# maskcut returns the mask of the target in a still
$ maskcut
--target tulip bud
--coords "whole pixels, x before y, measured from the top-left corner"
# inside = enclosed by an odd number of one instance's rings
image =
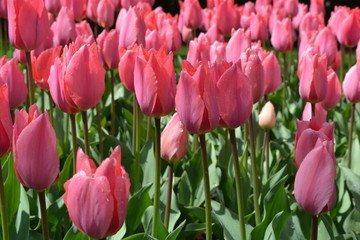
[[[276,115],[275,110],[273,105],[269,100],[263,107],[259,115],[259,126],[264,129],[268,130],[274,128],[274,127],[276,123]]]
[[[69,9],[73,12],[75,21],[76,20],[80,20],[83,19],[86,15],[87,4],[87,0],[61,0],[61,4]]]
[[[15,110],[15,120],[13,132],[13,141],[14,167],[18,180],[25,186],[40,191],[45,190],[55,183],[59,176],[60,168],[60,164],[57,147],[55,131],[50,122],[49,117],[47,112],[40,114],[36,105],[35,104],[30,107],[28,114],[25,110]]]
[[[342,86],[345,98],[352,103],[355,103],[360,102],[360,76],[356,68],[357,68],[355,64],[354,66],[352,66],[346,74]]]
[[[239,19],[237,15],[233,1],[222,1],[216,9],[215,16],[214,15],[216,25],[218,29],[219,33],[220,33],[226,36],[231,34],[232,29],[238,29],[239,27]]]
[[[280,65],[277,59],[275,54],[272,52],[268,52],[264,50],[260,50],[262,51],[259,51],[258,55],[262,63],[262,64],[264,71],[264,94],[268,94],[276,91],[279,87],[282,81]]]
[[[201,61],[209,61],[210,59],[210,43],[208,39],[205,35],[201,34],[197,39],[191,40],[189,44],[189,48],[186,60],[192,64],[192,65],[196,65]]]
[[[302,118],[303,121],[310,121],[312,118],[316,118],[317,119],[322,123],[327,121],[327,111],[323,108],[322,103],[316,103],[315,106],[315,116],[312,116],[312,107],[310,102],[307,102],[303,111]]]
[[[115,7],[112,1],[113,0],[101,0],[98,5],[97,8],[97,22],[101,27],[106,28],[112,27],[114,23]]]
[[[187,148],[188,140],[188,133],[186,129],[181,122],[177,113],[176,112],[166,126],[161,135],[161,157],[166,160],[170,162],[176,162],[180,160],[185,156]]]
[[[101,239],[114,234],[120,229],[124,222],[126,215],[130,185],[130,181],[127,173],[121,165],[121,150],[119,146],[115,148],[110,157],[105,159],[97,169],[92,160],[79,149],[77,153],[76,164],[76,174],[64,184],[65,192],[63,198],[71,219],[75,226],[82,232],[93,238]]]
[[[117,28],[119,32],[119,46],[126,48],[130,46],[133,46],[136,42],[139,46],[141,44],[145,45],[145,38],[146,26],[143,18],[140,14],[137,9],[131,7],[128,11],[123,14],[119,13],[117,22],[116,23],[117,26],[120,26],[119,29]]]
[[[227,61],[235,63],[239,60],[241,55],[245,50],[251,46],[250,32],[240,28],[241,29],[239,29],[235,31],[234,29],[232,35],[227,45],[226,50],[226,59]]]
[[[3,84],[5,85],[0,86],[0,137],[0,158],[8,154],[11,148],[12,134],[13,129],[9,103],[8,90],[7,84]]]
[[[119,54],[118,47],[119,35],[117,31],[113,29],[109,31],[109,32],[105,30],[99,35],[97,39],[98,45],[99,54],[101,58],[103,66],[108,69],[114,69],[118,67],[119,61]]]
[[[67,8],[63,7],[62,7],[56,20],[53,24],[52,23],[51,29],[54,35],[53,36],[53,40],[54,46],[62,45],[63,46],[71,42],[75,41],[77,35],[76,34],[76,30],[75,23],[72,11]]]
[[[274,48],[278,51],[282,52],[286,52],[291,50],[294,42],[293,35],[292,23],[291,23],[290,19],[286,18],[281,21],[276,21],[275,26],[274,26],[271,38],[271,43]]]
[[[321,104],[325,109],[329,109],[334,108],[341,98],[341,87],[340,82],[336,73],[334,70],[331,69],[327,71],[327,82],[328,84],[327,95],[323,101],[322,100]]]
[[[183,18],[185,26],[192,29],[196,29],[201,27],[202,25],[202,10],[198,0],[186,0],[183,2],[181,2],[180,7],[180,14]]]

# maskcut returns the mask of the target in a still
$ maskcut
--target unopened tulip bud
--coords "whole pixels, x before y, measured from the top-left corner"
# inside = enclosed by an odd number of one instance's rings
[[[270,129],[274,127],[276,123],[276,116],[274,107],[272,103],[271,102],[267,102],[262,109],[259,115],[259,126],[262,128],[267,130]]]

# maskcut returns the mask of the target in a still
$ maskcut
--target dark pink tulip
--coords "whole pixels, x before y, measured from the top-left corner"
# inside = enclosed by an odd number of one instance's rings
[[[268,94],[274,92],[278,89],[280,85],[282,80],[281,75],[280,65],[276,57],[272,51],[268,52],[264,50],[263,50],[258,53],[259,57],[262,63],[262,64],[264,71],[264,94]]]
[[[45,7],[47,11],[55,15],[57,15],[61,8],[61,4],[60,0],[44,0]]]
[[[342,21],[350,14],[351,10],[349,7],[343,6],[335,6],[334,11],[331,12],[331,15],[328,21],[328,25],[330,26],[333,33],[337,38],[339,42],[339,31],[342,26]]]
[[[33,77],[37,86],[45,90],[49,90],[48,80],[50,73],[50,69],[53,64],[54,64],[55,58],[60,56],[60,53],[63,47],[59,46],[58,47],[45,50],[37,57],[32,52],[31,56],[32,62],[32,67]]]
[[[311,0],[310,3],[310,10],[308,11],[313,12],[319,14],[325,14],[325,1],[323,0]]]
[[[324,26],[324,22],[325,22],[323,14],[319,14],[308,12],[308,14],[307,12],[300,23],[299,28],[300,33],[302,31],[310,32],[308,31],[317,31],[319,27],[320,26]]]
[[[250,26],[250,15],[253,13],[255,13],[255,6],[253,2],[249,1],[242,6],[238,9],[240,18],[240,24],[241,28],[248,29]],[[234,27],[234,29],[238,29],[236,28]]]
[[[216,26],[214,15],[215,17],[215,9],[211,9],[207,8],[202,10],[203,16],[203,26],[202,26],[207,32],[212,26]],[[179,22],[181,18],[181,16],[180,15]],[[217,26],[216,29],[218,32],[217,28]]]
[[[269,37],[268,26],[265,18],[262,16],[258,14],[251,14],[250,17],[250,33],[252,41],[266,41]]]
[[[51,26],[51,29],[53,33],[53,40],[54,46],[58,46],[61,45],[63,46],[71,42],[75,41],[77,34],[76,35],[76,30],[75,23],[72,11],[66,8],[67,7],[62,7],[56,20]]]
[[[220,62],[225,61],[226,55],[226,43],[224,42],[219,42],[215,41],[210,47],[210,63],[214,63],[217,62],[222,63]]]
[[[269,18],[269,30],[270,34],[272,34],[275,24],[277,21],[281,21],[286,18],[284,11],[281,11],[277,9],[273,9],[273,10]]]
[[[9,61],[8,60],[8,59],[6,55],[4,55],[4,56],[0,58],[0,68]]]
[[[218,29],[219,33],[220,33],[226,36],[231,34],[233,28],[236,29],[239,27],[239,18],[237,15],[233,1],[227,0],[229,1],[222,1],[215,11],[215,23]]]
[[[277,21],[275,24],[272,32],[271,41],[272,46],[278,51],[282,52],[286,52],[291,50],[293,46],[294,41],[293,34],[293,30],[291,21],[287,18],[286,18],[281,21]]]
[[[256,53],[251,49],[250,48],[241,54],[241,66],[244,73],[248,78],[250,82],[252,87],[252,91],[253,103],[255,103],[259,101],[264,95],[264,70],[260,59]]]
[[[108,69],[114,69],[118,67],[119,61],[119,55],[118,46],[119,36],[118,32],[114,29],[113,29],[109,31],[109,32],[105,30],[99,35],[97,39],[99,54],[101,58],[104,67]]]
[[[327,112],[322,105],[322,103],[316,103],[315,106],[315,118],[319,120],[322,123],[327,121]],[[307,102],[303,111],[302,118],[303,121],[310,121],[312,117],[313,118],[312,114],[311,103],[309,102]]]
[[[19,106],[25,102],[27,95],[28,91],[26,86],[23,72],[18,68],[17,64],[17,60],[14,58],[4,64],[0,69],[0,86],[7,84],[9,93],[9,100],[10,108],[13,109],[17,108]]]
[[[80,20],[84,18],[86,16],[87,0],[60,0],[62,5],[63,6],[67,7],[69,9],[73,12],[74,18],[76,20]]]
[[[1,0],[0,3],[0,18],[7,18],[7,0]]]
[[[21,65],[26,65],[26,55],[25,51],[19,49],[15,49],[14,53],[16,60],[17,58],[18,63],[23,64]]]
[[[327,83],[328,81],[327,95],[323,101],[322,100],[321,105],[324,107],[322,108],[329,109],[334,108],[341,98],[341,87],[340,82],[336,73],[333,69],[329,69],[327,72]]]
[[[273,3],[274,9],[278,9],[279,10],[284,11],[284,12],[286,16],[291,18],[296,16],[298,12],[298,4],[299,4],[298,0],[274,0]]]
[[[93,238],[105,238],[116,233],[120,229],[124,222],[126,215],[130,185],[130,180],[128,174],[121,165],[121,150],[118,145],[109,157],[102,161],[101,165],[97,168],[93,161],[79,149],[77,153],[76,166],[76,174],[64,184],[65,192],[63,198],[71,219],[75,226],[82,232]]]
[[[249,118],[252,111],[253,102],[252,91],[252,87],[246,75],[242,72],[241,68],[240,63],[227,64],[229,65],[225,67],[225,70],[217,81],[217,95],[219,107],[220,116],[220,120],[219,125],[226,128],[236,128],[244,124]]]
[[[97,7],[97,22],[100,26],[104,28],[108,28],[114,25],[115,11],[115,7],[113,3],[113,0],[100,0],[100,1]]]
[[[299,168],[295,178],[294,193],[296,200],[301,207],[307,212],[314,215],[331,210],[336,205],[336,188],[335,184],[336,168],[335,158],[333,152],[333,141],[324,141],[310,151],[306,156]]]
[[[340,43],[348,47],[352,47],[356,46],[360,39],[360,8],[356,8],[351,10],[351,11],[342,21],[337,32],[338,39]]]
[[[118,65],[119,73],[120,80],[126,88],[128,90],[132,92],[135,92],[134,83],[134,76],[136,57],[138,56],[139,48],[136,44],[132,47],[128,47],[130,48],[126,49],[119,47],[119,52],[120,60]]]
[[[189,48],[186,60],[190,62],[192,65],[196,65],[198,62],[203,61],[209,61],[210,59],[210,43],[208,39],[205,34],[200,34],[199,37],[189,42]]]
[[[256,0],[255,3],[255,8],[256,12],[261,12],[261,8],[262,10],[263,8],[268,6],[269,4],[270,6],[272,1],[270,0]]]
[[[342,56],[341,51],[338,51],[335,57],[335,59],[333,63],[330,67],[335,71],[338,71],[336,70],[340,69],[341,64],[342,60]],[[359,67],[358,69],[360,69]]]
[[[164,46],[164,41],[165,43],[163,36],[159,31],[155,30],[147,30],[146,33],[145,39],[146,45],[145,43],[146,49],[150,49],[152,48],[156,50],[158,50],[162,47]]]
[[[307,5],[303,3],[299,3],[298,8],[298,12],[296,16],[292,19],[292,24],[294,29],[299,29],[300,24],[303,18],[308,11],[308,5]]]
[[[225,41],[224,36],[219,33],[216,25],[212,25],[208,30],[206,33],[206,35],[208,38],[210,43],[214,43],[216,41],[223,42]]]
[[[198,0],[186,0],[183,2],[179,1],[180,7],[180,15],[182,15],[185,26],[192,29],[196,29],[201,27],[202,25],[202,10]]]
[[[297,129],[295,139],[295,154],[294,152],[296,166],[299,167],[306,156],[315,146],[318,142],[318,140],[323,141],[334,141],[334,123],[321,122],[321,119],[315,118],[311,118],[310,121],[302,121],[296,120]]]
[[[76,45],[81,46],[87,44],[91,44],[94,42],[95,42],[93,33],[91,27],[89,23],[85,21],[82,21],[76,24],[76,29],[77,37],[75,41]]]
[[[12,130],[13,132],[12,120],[10,112],[9,100],[9,96],[7,84],[3,84],[5,85],[0,86],[0,117],[1,115],[0,122],[0,158],[6,155],[10,152],[12,140]]]
[[[72,43],[69,48],[65,47],[62,57],[56,59],[51,71],[48,82],[50,87],[50,92],[54,101],[61,110],[68,113],[72,113],[86,110],[95,106],[101,98],[105,89],[105,71],[102,67],[97,52],[96,44],[95,43],[91,45],[85,45],[80,48]]]
[[[119,13],[117,24],[118,26],[118,21],[120,22],[119,37],[119,46],[126,48],[130,46],[132,46],[136,43],[140,45],[141,44],[145,45],[145,36],[146,28],[145,23],[143,18],[140,14],[138,10],[138,9],[131,7],[126,13],[121,16]]]
[[[177,27],[177,18],[165,18],[163,22],[162,27],[160,31],[161,31],[164,37],[165,42],[168,49],[173,52],[177,52],[180,51],[182,45],[181,36],[179,29]]]
[[[175,101],[180,120],[187,129],[189,131],[193,133],[203,133],[210,132],[218,126],[220,116],[219,115],[219,108],[216,96],[216,83],[214,77],[213,70],[207,62],[200,62],[196,67],[192,66],[188,61],[183,61],[182,71],[180,76],[178,88]]]
[[[9,39],[11,43],[15,48],[28,51],[38,48],[43,42],[49,30],[49,24],[47,12],[44,6],[43,0],[8,0],[8,19],[9,27],[8,31],[9,35]]]
[[[137,57],[135,62],[134,79],[135,94],[140,107],[143,113],[152,117],[161,117],[170,114],[174,107],[175,103],[176,86],[175,73],[173,61],[173,54],[171,53],[167,54],[167,49],[161,48],[158,52],[153,49],[148,51],[140,47],[141,55]]]
[[[181,34],[182,38],[185,43],[189,43],[192,40],[194,40],[195,36],[194,32],[190,29],[184,26],[183,27],[181,31]]]
[[[356,62],[357,70],[360,77],[360,42],[359,40],[356,50]],[[341,53],[339,54],[340,56],[341,58]]]
[[[188,140],[188,132],[184,126],[181,122],[177,113],[175,113],[166,126],[161,135],[161,157],[167,161],[172,162],[176,162],[182,159],[185,155],[187,150]]]
[[[250,47],[251,43],[250,35],[250,31],[244,31],[246,30],[239,28],[241,29],[235,30],[237,31],[233,30],[232,36],[229,41],[226,48],[226,60],[233,63],[237,62],[240,58],[241,55],[246,49]]]
[[[100,1],[101,0],[88,0],[87,5],[86,13],[87,19],[88,17],[91,21],[96,22],[97,16],[97,7]]]
[[[356,68],[356,65],[353,65],[346,74],[342,86],[345,98],[352,103],[355,103],[360,102],[360,76]]]
[[[300,79],[299,94],[305,101],[313,103],[320,102],[326,98],[327,92],[327,60],[325,55],[314,54],[313,56],[309,55],[304,55],[304,61],[302,65]]]
[[[328,65],[332,65],[334,63],[338,49],[337,46],[336,38],[335,37],[332,33],[330,28],[328,27],[323,27],[318,33],[315,38],[314,43],[316,45],[319,47],[319,53],[322,54],[326,54],[328,61]]]
[[[35,104],[30,107],[28,114],[25,110],[15,110],[15,121],[13,131],[13,141],[14,167],[18,180],[25,186],[40,191],[47,189],[56,182],[59,176],[60,168],[60,164],[57,147],[55,131],[52,126],[47,112],[40,114],[36,105]]]

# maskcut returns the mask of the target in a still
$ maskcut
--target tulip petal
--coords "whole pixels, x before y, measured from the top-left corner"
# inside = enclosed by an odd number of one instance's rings
[[[92,176],[96,171],[96,166],[94,162],[85,154],[81,148],[79,148],[77,152],[76,161],[76,172],[84,171],[87,176]]]

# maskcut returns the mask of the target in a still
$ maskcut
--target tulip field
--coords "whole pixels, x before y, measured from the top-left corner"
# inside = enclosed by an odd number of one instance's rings
[[[98,239],[117,240],[234,239],[333,240],[360,239],[360,115],[360,7],[336,6],[329,11],[324,0],[311,0],[309,5],[293,0],[257,0],[240,4],[233,0],[182,0],[178,2],[180,11],[173,16],[154,0],[0,0],[0,181],[1,240],[81,240]]]

